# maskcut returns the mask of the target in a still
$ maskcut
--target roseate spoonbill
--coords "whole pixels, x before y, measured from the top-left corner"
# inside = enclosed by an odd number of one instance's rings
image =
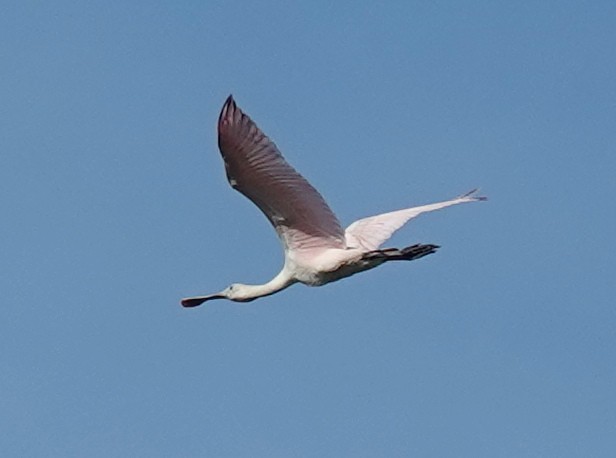
[[[260,285],[233,284],[217,294],[181,299],[183,307],[195,307],[208,300],[224,298],[239,302],[246,302],[278,292],[298,282],[312,286],[319,286],[371,269],[389,261],[414,260],[435,252],[438,246],[431,244],[416,244],[402,249],[390,248],[378,248],[409,220],[423,213],[463,203],[485,200],[485,197],[476,196],[474,190],[451,200],[386,213],[358,220],[343,230],[337,218],[317,190],[291,166],[287,163],[276,146],[236,104],[233,97],[229,95],[220,114],[218,124],[218,144],[224,160],[227,177],[231,186],[243,194],[259,207],[276,230],[284,249],[284,265],[280,273],[267,283]]]

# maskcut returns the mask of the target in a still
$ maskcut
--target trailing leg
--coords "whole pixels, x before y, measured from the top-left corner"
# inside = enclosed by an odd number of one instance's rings
[[[396,261],[400,260],[409,261],[415,260],[433,253],[440,247],[438,245],[430,244],[417,244],[401,249],[395,248],[376,250],[364,254],[363,259],[368,260],[381,259],[384,261]]]

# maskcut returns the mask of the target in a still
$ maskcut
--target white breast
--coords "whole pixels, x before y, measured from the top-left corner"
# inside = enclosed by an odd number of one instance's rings
[[[302,257],[300,252],[290,253],[284,268],[290,268],[293,273],[293,277],[298,281],[310,286],[320,286],[333,281],[341,279],[376,266],[377,265],[370,265],[361,259],[363,252],[358,249],[328,249],[316,256]]]

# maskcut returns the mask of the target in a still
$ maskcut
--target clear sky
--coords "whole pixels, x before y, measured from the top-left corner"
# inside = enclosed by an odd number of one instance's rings
[[[263,2],[196,1],[8,2],[0,6],[0,270],[0,452],[2,456],[115,457],[382,457],[612,457],[616,447],[616,219],[614,199],[616,192],[616,3],[611,1]],[[281,268],[282,254],[273,230],[253,204],[228,186],[216,142],[215,122],[229,93],[281,148],[287,159],[321,191],[345,226],[358,217],[450,198],[478,186],[491,199],[422,216],[397,233],[388,246],[436,242],[442,250],[417,262],[391,264],[322,288],[293,287],[277,295],[246,304],[218,301],[190,311],[179,307],[180,297],[215,292],[233,282],[267,282]]]

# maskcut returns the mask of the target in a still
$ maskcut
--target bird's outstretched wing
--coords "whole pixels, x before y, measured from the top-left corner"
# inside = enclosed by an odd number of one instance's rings
[[[312,185],[287,163],[276,146],[236,104],[230,95],[222,108],[218,124],[218,143],[225,165],[227,177],[232,187],[243,194],[259,207],[274,227],[287,248],[293,250],[314,250],[329,248],[345,248],[344,233],[338,220],[323,198]]]
[[[411,219],[423,213],[432,211],[458,204],[483,200],[487,199],[484,197],[474,196],[477,189],[451,200],[412,208],[409,208],[360,219],[351,224],[345,231],[347,246],[352,247],[362,248],[369,251],[378,249],[384,242],[390,238],[395,231],[399,229]]]

